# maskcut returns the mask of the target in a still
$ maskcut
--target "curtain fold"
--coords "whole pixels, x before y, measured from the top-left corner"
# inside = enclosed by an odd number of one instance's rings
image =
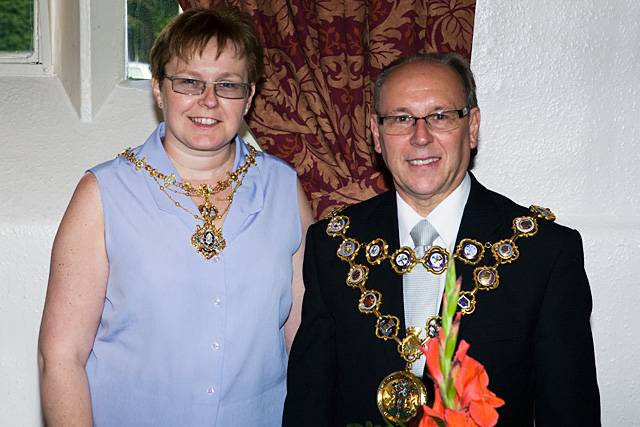
[[[407,54],[434,51],[444,52],[455,51],[470,59],[475,7],[475,0],[369,0],[251,0],[179,0],[184,10],[194,7],[215,7],[225,4],[235,5],[252,15],[264,46],[265,78],[246,121],[264,150],[283,159],[295,167],[317,217],[321,217],[336,206],[352,204],[371,197],[389,188],[381,162],[373,150],[369,128],[370,108],[375,80],[381,69],[397,57]]]

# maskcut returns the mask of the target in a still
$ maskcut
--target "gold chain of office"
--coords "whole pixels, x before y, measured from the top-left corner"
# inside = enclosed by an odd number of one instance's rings
[[[256,164],[256,151],[253,147],[249,147],[249,151],[246,155],[244,163],[233,172],[227,171],[227,178],[219,181],[213,187],[205,183],[195,187],[189,181],[179,182],[174,174],[167,175],[159,171],[148,163],[145,158],[137,158],[131,148],[127,148],[120,156],[132,163],[137,171],[146,170],[158,185],[160,190],[177,206],[204,224],[196,225],[196,229],[191,238],[191,242],[195,249],[206,259],[210,259],[219,255],[226,246],[226,241],[223,236],[222,224],[216,226],[216,222],[223,219],[232,204],[235,193],[242,183],[243,179],[251,166]],[[183,195],[193,198],[203,198],[203,203],[198,206],[199,214],[192,212],[175,199],[170,193]],[[211,200],[213,196],[224,191],[231,187],[231,192],[226,198],[226,206],[221,210],[214,206]]]
[[[364,244],[346,235],[350,225],[350,218],[335,211],[331,215],[326,228],[326,235],[342,239],[336,253],[338,258],[350,264],[346,280],[347,285],[360,291],[358,309],[361,313],[374,315],[377,319],[375,326],[376,337],[385,341],[392,340],[396,342],[398,352],[406,363],[405,371],[394,372],[381,381],[377,394],[378,408],[384,417],[393,422],[407,422],[417,414],[418,410],[427,400],[427,391],[423,383],[411,373],[411,365],[422,356],[420,347],[425,345],[428,339],[437,337],[441,322],[440,316],[431,316],[426,321],[423,338],[421,328],[409,327],[404,338],[398,338],[400,319],[396,316],[381,313],[382,295],[379,291],[366,287],[370,267],[354,261]],[[532,215],[516,217],[512,222],[512,237],[493,243],[484,243],[468,238],[462,238],[452,256],[446,249],[436,245],[429,246],[422,257],[418,257],[412,248],[404,246],[389,254],[388,242],[378,237],[364,246],[366,260],[372,267],[388,260],[395,272],[400,275],[410,272],[416,265],[421,264],[431,273],[439,275],[446,271],[451,257],[469,265],[478,265],[484,258],[485,250],[490,250],[495,260],[494,264],[475,267],[472,275],[474,286],[472,290],[460,292],[457,303],[463,315],[473,314],[476,306],[476,294],[480,291],[489,291],[497,288],[500,280],[498,270],[499,265],[511,263],[519,258],[519,250],[516,244],[517,239],[534,236],[538,231],[538,219],[554,221],[556,216],[549,209],[532,204],[529,209]]]

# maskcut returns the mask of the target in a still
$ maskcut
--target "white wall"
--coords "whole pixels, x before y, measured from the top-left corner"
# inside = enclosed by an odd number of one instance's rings
[[[558,221],[581,231],[585,247],[585,264],[590,280],[594,303],[592,318],[604,426],[639,426],[637,411],[640,407],[640,370],[634,356],[640,353],[640,336],[637,332],[640,316],[635,299],[640,288],[640,276],[631,268],[640,258],[640,155],[639,97],[640,93],[640,2],[633,0],[536,0],[477,0],[472,62],[479,89],[479,101],[482,113],[481,138],[475,173],[482,182],[524,205],[539,204],[550,208],[558,215]]]
[[[539,203],[555,210],[561,223],[580,229],[585,243],[586,267],[590,277],[594,299],[593,325],[605,426],[639,425],[635,414],[640,406],[640,372],[631,355],[640,353],[640,340],[633,332],[640,319],[634,308],[634,291],[639,289],[640,279],[626,267],[640,258],[640,218],[634,208],[640,204],[640,157],[634,147],[639,144],[638,105],[640,62],[636,50],[640,43],[640,2],[617,0],[603,1],[543,0],[478,0],[472,64],[477,77],[482,114],[481,145],[474,172],[484,184],[509,195],[521,204]],[[0,426],[39,426],[36,358],[36,339],[46,287],[49,253],[55,230],[79,177],[87,167],[110,158],[124,148],[140,144],[157,122],[147,88],[118,85],[89,122],[81,122],[57,77],[0,77],[0,169],[5,174],[0,181]]]
[[[91,123],[81,123],[76,111],[67,99],[62,85],[55,77],[25,78],[0,77],[0,142],[1,146],[0,167],[4,175],[0,182],[0,426],[39,426],[39,415],[36,361],[36,340],[46,287],[50,248],[56,228],[77,181],[89,166],[113,157],[125,147],[138,145],[155,125],[156,121],[148,91],[127,87],[118,87],[110,96],[100,112]]]

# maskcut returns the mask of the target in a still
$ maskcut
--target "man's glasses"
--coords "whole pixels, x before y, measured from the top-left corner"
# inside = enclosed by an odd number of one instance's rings
[[[165,75],[164,78],[170,80],[172,85],[172,89],[174,92],[186,95],[201,95],[205,92],[207,84],[212,84],[214,88],[214,93],[221,98],[234,99],[244,99],[249,93],[251,85],[247,83],[234,82],[228,81],[215,81],[209,82],[191,78]]]
[[[444,132],[453,130],[459,127],[462,118],[468,115],[470,111],[470,107],[463,107],[462,109],[452,110],[440,111],[421,117],[417,117],[405,114],[397,115],[377,116],[378,124],[382,126],[382,131],[388,135],[407,135],[413,133],[418,120],[424,120],[431,131],[440,132]]]

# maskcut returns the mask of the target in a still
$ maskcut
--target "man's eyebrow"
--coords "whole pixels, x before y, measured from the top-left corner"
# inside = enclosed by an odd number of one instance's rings
[[[415,116],[418,114],[413,113],[406,107],[397,107],[397,108],[389,110],[390,111],[383,115],[406,115]],[[458,107],[447,106],[443,106],[439,105],[429,109],[428,115],[435,114],[443,111],[456,110]]]
[[[385,114],[387,115],[394,115],[399,114],[414,115],[405,107],[400,107],[393,109],[389,110],[389,112]]]

